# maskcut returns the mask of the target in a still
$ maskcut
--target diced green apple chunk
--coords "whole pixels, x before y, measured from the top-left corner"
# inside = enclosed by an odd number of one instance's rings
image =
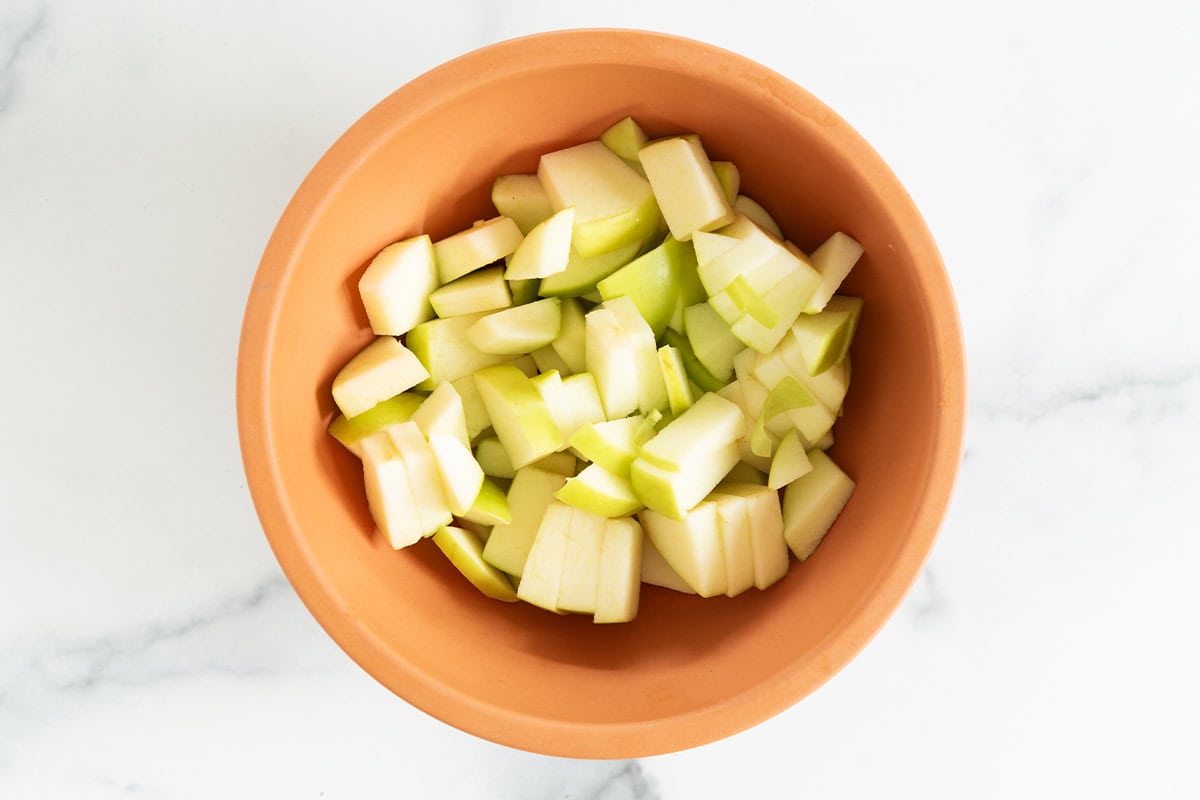
[[[361,441],[363,476],[368,508],[375,525],[393,548],[399,549],[412,545],[426,534],[416,510],[405,461],[387,436],[371,436]]]
[[[538,224],[527,234],[508,260],[504,277],[508,280],[523,280],[545,277],[565,270],[569,261],[575,213],[573,206],[556,212]]]
[[[740,459],[738,442],[734,441],[706,454],[679,470],[664,469],[642,458],[635,460],[630,469],[630,481],[636,495],[650,508],[664,515],[680,520],[722,480]]]
[[[492,311],[513,306],[513,299],[508,282],[504,279],[502,267],[494,266],[472,272],[437,288],[430,294],[429,299],[433,309],[439,317],[443,318]]]
[[[696,594],[695,590],[683,580],[665,560],[649,536],[643,534],[643,544],[640,580],[644,583],[669,589],[686,594]]]
[[[728,586],[717,511],[717,503],[703,500],[681,519],[669,517],[648,508],[637,514],[644,531],[668,565],[695,592],[702,597],[724,594]]]
[[[332,397],[344,416],[353,417],[369,410],[383,401],[417,386],[430,377],[429,373],[417,356],[392,336],[379,336],[352,358],[336,375],[332,384]]]
[[[428,441],[436,462],[450,510],[454,515],[461,515],[470,510],[481,489],[485,475],[483,470],[467,445],[456,437],[438,433],[434,433],[428,436]]]
[[[793,323],[791,331],[796,339],[810,375],[815,376],[824,372],[842,360],[848,351],[855,332],[863,304],[862,298],[836,295],[825,304],[824,310],[813,314],[803,314]]]
[[[712,161],[711,166],[727,202],[733,205],[738,196],[741,182],[740,171],[732,161]]]
[[[512,522],[512,515],[505,492],[493,481],[485,476],[480,491],[470,509],[461,515],[462,520],[482,526],[492,527],[500,525],[506,525]]]
[[[441,283],[445,284],[468,273],[511,255],[524,238],[521,231],[511,217],[499,216],[488,220],[478,222],[473,226],[433,243],[433,249]]]
[[[379,252],[368,266],[358,282],[359,294],[372,329],[377,335],[398,336],[405,333],[417,324],[431,318],[435,314],[431,304],[431,294],[438,286],[439,279],[431,240],[428,235],[421,235],[389,245]]]
[[[407,335],[406,344],[417,357],[428,372],[428,378],[417,385],[418,389],[430,391],[436,388],[440,383],[466,377],[486,367],[507,362],[513,357],[505,354],[485,353],[479,350],[467,339],[466,331],[481,318],[482,313],[430,320],[414,327]],[[462,396],[462,387],[456,387]]]
[[[516,224],[523,235],[527,234],[538,224],[552,215],[553,211],[550,201],[537,176],[533,174],[511,174],[500,176],[494,181],[491,196],[493,204],[499,213],[512,219]]]
[[[561,576],[555,606],[559,611],[591,614],[595,613],[606,518],[574,507],[566,533],[566,543]]]
[[[626,117],[604,131],[599,140],[617,155],[639,174],[644,174],[637,153],[646,145],[648,138],[644,131],[632,117]]]
[[[482,555],[483,543],[475,533],[458,526],[443,526],[432,537],[434,543],[446,556],[461,574],[465,576],[481,593],[490,598],[507,602],[516,602],[518,598],[510,580],[505,574],[483,560]]]
[[[788,485],[784,491],[782,511],[785,538],[790,549],[800,561],[805,561],[817,547],[846,505],[855,488],[855,483],[829,456],[819,449],[814,449],[808,454],[812,464],[812,471]]]
[[[432,448],[416,423],[411,421],[389,425],[383,432],[390,440],[405,462],[412,495],[413,507],[420,521],[423,536],[431,536],[441,525],[450,524],[452,520],[451,504],[447,497],[437,459]]]
[[[605,301],[624,296],[631,298],[638,310],[653,331],[656,337],[661,336],[671,319],[684,286],[685,274],[696,272],[696,260],[691,245],[668,236],[661,244],[630,262],[599,282],[596,287]]]
[[[824,310],[825,306],[857,263],[864,251],[862,245],[856,240],[842,232],[836,232],[812,253],[811,260],[813,266],[820,276],[820,284],[808,301],[804,310],[808,313],[814,313]]]
[[[722,320],[708,303],[700,303],[684,309],[684,325],[688,341],[697,360],[714,379],[721,384],[727,383],[732,375],[734,357],[746,348],[745,344],[733,335],[728,324]]]
[[[425,400],[425,396],[414,392],[404,392],[381,402],[366,411],[352,417],[339,414],[328,426],[328,432],[352,453],[361,458],[361,441],[391,424],[409,420]]]
[[[770,471],[767,484],[771,489],[780,489],[812,470],[811,462],[808,457],[798,431],[794,429],[786,434],[780,442],[772,458]]]
[[[465,409],[462,399],[452,383],[446,382],[439,385],[421,404],[411,415],[412,421],[416,423],[427,438],[435,433],[450,435],[457,439],[466,447],[470,447],[470,438],[467,426]]]
[[[748,218],[776,239],[783,240],[784,236],[779,225],[764,207],[756,201],[745,195],[738,195],[733,202],[735,212]]]
[[[558,612],[557,602],[563,575],[569,540],[569,534],[574,508],[557,502],[551,502],[543,510],[543,515],[530,541],[527,557],[518,573],[520,579],[517,592],[519,599],[550,611]],[[497,530],[493,530],[489,545],[495,540]]]
[[[639,151],[639,159],[672,235],[680,241],[689,241],[696,231],[710,231],[728,224],[734,217],[734,211],[726,196],[698,136],[668,138],[650,143]]]
[[[555,501],[554,494],[564,483],[566,479],[563,475],[530,466],[517,471],[507,496],[511,522],[495,525],[484,549],[484,558],[495,567],[515,576],[521,576],[533,542],[549,506],[553,504],[566,510],[569,516],[570,507]]]
[[[594,622],[602,624],[628,622],[635,618],[639,608],[641,567],[645,537],[640,525],[633,518],[625,517],[606,520],[596,592]]]
[[[561,448],[564,444],[556,424],[544,400],[530,381],[519,369],[510,365],[498,365],[475,372],[475,381],[498,439],[508,454],[514,467],[519,469]]]
[[[466,329],[466,338],[481,353],[509,355],[526,354],[550,344],[558,335],[562,324],[559,298],[546,298],[537,301],[490,313],[481,317]]]
[[[620,517],[634,513],[645,505],[635,493],[629,480],[621,475],[610,472],[600,465],[593,463],[585,467],[578,475],[568,478],[565,484],[555,495],[558,500],[581,510],[604,517]]]

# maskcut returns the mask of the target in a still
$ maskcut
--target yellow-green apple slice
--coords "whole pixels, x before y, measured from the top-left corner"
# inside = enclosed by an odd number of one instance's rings
[[[661,587],[687,594],[695,594],[695,590],[682,579],[660,554],[649,536],[643,535],[643,544],[640,581],[644,583]]]
[[[595,611],[606,518],[575,508],[571,515],[570,523],[566,533],[566,549],[555,607],[560,611],[593,614]]]
[[[792,429],[781,440],[772,458],[767,484],[772,489],[778,490],[812,470],[812,466],[797,430]]]
[[[642,316],[632,298],[622,295],[605,301],[603,307],[611,311],[619,324],[627,345],[627,350],[634,362],[636,369],[635,379],[638,396],[638,409],[644,414],[654,410],[666,410],[669,404],[661,368],[658,361],[656,338],[652,329]]]
[[[599,140],[596,140],[542,155],[537,174],[555,210],[575,207],[575,218],[572,246],[579,255],[586,257],[594,256],[644,241],[658,226],[660,214],[656,199],[649,183]]]
[[[508,283],[505,281],[502,267],[492,266],[472,272],[437,288],[429,296],[429,300],[438,317],[443,318],[492,311],[509,307],[514,304]]]
[[[699,503],[679,520],[647,508],[640,512],[638,518],[645,533],[672,570],[700,596],[707,597],[723,594],[728,588],[716,503],[708,500]]]
[[[460,516],[462,521],[472,523],[478,526],[486,526],[490,531],[494,526],[510,524],[512,520],[512,515],[505,492],[501,487],[485,475],[480,491],[470,509]]]
[[[697,360],[712,377],[722,385],[730,380],[733,368],[733,358],[747,346],[732,333],[729,326],[707,302],[687,307],[683,312],[685,329],[691,349]]]
[[[488,220],[478,222],[471,227],[433,243],[433,249],[441,284],[446,284],[472,271],[488,265],[513,253],[524,238],[519,228],[510,217],[500,216]]]
[[[418,385],[419,390],[432,391],[439,384],[446,381],[454,381],[486,367],[507,362],[513,357],[505,354],[485,353],[477,349],[466,337],[466,331],[481,318],[483,314],[470,314],[441,319],[435,319],[419,324],[407,334],[406,343],[428,371],[429,377]]]
[[[474,457],[481,467],[485,475],[501,479],[512,479],[516,473],[507,452],[496,436],[486,436],[479,439],[475,444]]]
[[[491,427],[491,422],[481,398],[476,387],[473,374],[469,374],[448,382],[454,387],[462,402],[467,430],[470,441],[474,442],[483,432]]]
[[[434,433],[448,434],[456,438],[466,447],[470,447],[470,438],[467,427],[465,408],[462,399],[452,383],[446,382],[439,385],[412,414],[411,418],[428,438]]]
[[[809,299],[804,310],[808,313],[814,313],[824,310],[827,303],[859,260],[864,251],[860,243],[843,232],[836,232],[814,251],[811,256],[812,265],[819,274],[821,279],[819,287]]]
[[[358,282],[359,293],[372,330],[379,335],[400,336],[417,324],[431,318],[435,314],[429,298],[440,283],[431,241],[428,235],[421,235],[389,245],[379,252],[368,266]]]
[[[571,250],[571,240],[575,215],[574,207],[568,207],[556,212],[535,226],[525,237],[517,248],[507,260],[507,266],[504,277],[508,280],[524,280],[544,277],[563,271],[567,266]]]
[[[650,508],[662,514],[678,519],[682,518],[722,480],[740,459],[739,443],[735,441],[706,454],[679,470],[666,469],[655,465],[642,458],[635,460],[630,469],[630,481],[636,495]]]
[[[585,372],[562,379],[557,371],[549,371],[536,376],[530,380],[546,402],[557,425],[565,446],[580,427],[587,424],[606,420],[595,382],[590,373]]]
[[[789,422],[795,426],[798,419],[804,420],[807,431],[796,426],[799,435],[804,436],[806,442],[812,440],[808,435],[820,421],[808,422],[817,418],[807,412],[811,410],[819,413],[822,419],[829,417],[830,423],[819,433],[824,433],[832,424],[832,418],[827,409],[820,405],[808,391],[792,377],[787,376],[770,390],[764,402],[751,438],[751,447],[754,453],[763,457],[771,457],[775,447],[774,439],[767,429],[767,423],[787,412]],[[804,416],[794,415],[790,412],[801,412]]]
[[[558,611],[557,602],[567,552],[568,536],[574,511],[571,507],[552,501],[543,510],[543,514],[531,539],[527,556],[518,574],[519,580],[517,594],[520,599],[550,611]],[[496,540],[495,528],[488,544]],[[487,556],[487,547],[485,547],[485,559],[494,564]]]
[[[471,450],[456,437],[434,432],[427,437],[436,462],[450,510],[454,515],[459,516],[470,510],[479,494],[485,476],[482,468],[472,454]]]
[[[735,212],[744,216],[752,221],[776,239],[783,240],[784,236],[780,227],[776,221],[762,205],[748,196],[739,194],[732,203]]]
[[[652,438],[640,447],[639,458],[663,469],[680,471],[692,468],[706,455],[734,442],[741,436],[745,422],[743,412],[736,404],[713,393],[705,393],[689,409],[668,424]]]
[[[761,325],[770,328],[779,324],[779,314],[744,276],[738,275],[726,288],[721,294],[727,295],[735,307],[737,315],[734,322],[743,315],[748,315]]]
[[[571,250],[566,269],[542,279],[538,288],[538,293],[543,296],[580,297],[594,291],[599,281],[610,275],[636,257],[641,250],[644,240],[638,240],[614,250],[587,257],[581,256],[577,251]]]
[[[586,371],[593,375],[606,416],[609,420],[624,417],[638,410],[639,393],[637,383],[638,371],[634,346],[623,330],[620,319],[609,307],[602,305],[591,310],[585,315]]]
[[[740,171],[733,162],[717,160],[710,163],[727,202],[732,205],[738,196],[740,185]]]
[[[484,315],[466,329],[467,339],[479,352],[512,355],[525,354],[551,343],[559,334],[561,323],[560,299],[556,298],[545,298],[534,302],[501,310]]]
[[[659,363],[667,393],[670,412],[673,416],[678,416],[688,409],[694,401],[689,379],[681,357],[677,349],[669,345],[664,345],[658,349]]]
[[[419,385],[429,377],[427,369],[415,354],[392,336],[379,336],[358,353],[341,369],[332,382],[332,397],[344,416],[353,417],[367,411],[385,400]]]
[[[549,345],[567,366],[570,370],[561,374],[581,373],[586,371],[586,327],[584,310],[579,300],[572,297],[561,298],[560,311],[561,323],[558,337]]]
[[[507,602],[516,602],[518,598],[510,580],[506,575],[482,559],[483,544],[479,536],[473,532],[462,527],[454,526],[443,526],[432,537],[433,541],[459,572],[467,578],[481,593],[490,598]]]
[[[639,150],[647,144],[648,137],[638,123],[630,117],[626,117],[608,128],[600,135],[600,141],[604,144],[631,167],[640,174],[644,174],[638,157]]]
[[[475,372],[475,381],[498,439],[507,452],[514,467],[519,469],[563,447],[564,443],[546,403],[526,375],[513,365],[497,365]]]
[[[672,137],[651,143],[641,149],[638,156],[659,205],[660,210],[673,236],[680,241],[690,240],[695,231],[710,231],[728,224],[734,217],[734,211],[726,196],[698,137]]]
[[[571,446],[585,459],[617,475],[627,475],[641,445],[656,434],[650,417],[640,415],[582,425],[570,440]]]
[[[803,385],[825,406],[836,413],[840,410],[849,386],[849,358],[816,376],[811,376],[799,347],[799,342],[789,333],[772,353],[761,354],[754,368],[755,375],[763,384],[773,386],[786,375],[790,374]]]
[[[708,264],[732,249],[740,243],[740,238],[725,233],[711,232],[698,232],[693,237],[692,242],[698,266],[702,264]]]
[[[609,472],[600,465],[593,463],[584,468],[578,475],[567,479],[566,483],[555,495],[558,500],[578,509],[604,517],[619,517],[634,513],[645,505],[635,493],[629,480],[623,476]]]
[[[452,514],[441,477],[437,459],[425,436],[415,422],[410,421],[392,424],[383,430],[405,462],[415,510],[421,522],[423,535],[430,536],[442,525],[451,524]]]
[[[400,549],[411,545],[423,537],[424,529],[416,510],[405,461],[387,436],[371,436],[361,441],[362,463],[365,489],[369,512],[377,528],[393,548]]]
[[[729,381],[720,379],[707,370],[696,356],[689,340],[685,335],[672,329],[668,329],[664,334],[664,342],[677,350],[689,379],[693,382],[703,391],[717,391]]]
[[[814,551],[848,502],[855,488],[855,482],[823,451],[816,449],[808,452],[813,468],[809,473],[788,485],[783,494],[782,514],[785,538],[789,547],[800,561],[806,560]]]
[[[633,518],[606,519],[596,591],[594,622],[606,624],[632,621],[637,615],[640,600],[641,566],[645,536],[639,524]]]
[[[605,301],[626,295],[632,300],[657,337],[661,336],[671,319],[684,286],[686,274],[696,272],[695,254],[690,243],[681,242],[669,235],[661,244],[630,262],[599,282],[596,287]]]
[[[351,452],[361,458],[360,440],[381,430],[390,424],[409,420],[425,399],[424,395],[414,392],[404,392],[381,402],[354,417],[350,417],[340,414],[333,419],[327,429],[329,433]]]
[[[793,323],[791,331],[797,342],[810,375],[817,376],[842,360],[848,351],[860,317],[863,304],[862,298],[842,295],[836,295],[827,302],[823,311],[812,314],[803,314]]]
[[[763,294],[765,302],[778,316],[774,325],[765,324],[751,314],[745,314],[730,326],[731,333],[759,352],[768,352],[774,349],[788,333],[791,326],[801,314],[800,309],[813,284],[811,279],[814,273],[806,267],[789,273]]]
[[[509,523],[495,524],[484,550],[484,557],[488,562],[507,573],[517,576],[521,575],[532,544],[548,506],[554,502],[554,493],[565,483],[565,476],[530,466],[517,471],[507,494],[508,507],[511,517]],[[563,505],[569,512],[570,507]]]
[[[537,176],[533,174],[511,174],[498,177],[493,183],[491,197],[493,204],[500,215],[510,217],[523,235],[527,234],[538,224],[552,215],[553,209],[547,196]]]
[[[530,279],[517,279],[507,281],[513,300],[513,305],[520,305],[534,301],[539,295],[540,280],[535,278]]]
[[[539,375],[554,371],[563,377],[571,376],[573,372],[570,367],[553,348],[550,344],[533,351],[529,354],[533,359],[538,369]]]
[[[745,500],[748,517],[754,576],[754,585],[759,589],[765,589],[785,576],[790,566],[788,547],[785,540],[779,493],[764,486],[749,484],[727,483],[718,487],[717,491],[726,495],[740,496]]]
[[[718,523],[727,579],[725,594],[731,598],[754,586],[754,568],[749,515],[746,500],[740,496],[721,493],[719,487],[709,496],[717,505]]]

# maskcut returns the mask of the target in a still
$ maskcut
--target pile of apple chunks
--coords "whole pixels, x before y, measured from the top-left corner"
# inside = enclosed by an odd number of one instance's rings
[[[358,287],[375,338],[334,379],[331,392],[340,411],[328,431],[361,459],[369,510],[382,535],[398,550],[429,536],[469,581],[490,598],[531,603],[554,612],[591,614],[597,623],[633,620],[643,582],[706,597],[767,588],[788,573],[792,552],[801,562],[812,553],[848,501],[855,484],[826,454],[850,379],[849,349],[863,301],[835,293],[863,252],[857,241],[838,231],[809,255],[788,241],[765,208],[741,193],[735,164],[710,160],[696,134],[650,140],[634,120],[626,117],[596,140],[542,155],[536,174],[503,175],[494,181],[492,199],[498,214],[437,242],[423,234],[386,246],[365,270]]]

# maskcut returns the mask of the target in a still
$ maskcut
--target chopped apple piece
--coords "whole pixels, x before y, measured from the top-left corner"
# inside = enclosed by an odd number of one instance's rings
[[[658,360],[656,340],[653,330],[641,315],[631,297],[621,296],[604,301],[603,307],[610,310],[619,324],[626,343],[627,351],[632,359],[636,370],[634,379],[638,396],[638,409],[644,414],[654,410],[664,410],[669,406],[664,378]]]
[[[367,411],[387,399],[413,388],[428,378],[429,374],[417,356],[392,336],[381,336],[376,338],[349,361],[334,378],[332,385],[333,399],[345,417],[353,417]]]
[[[688,376],[682,359],[678,350],[670,345],[664,345],[658,350],[659,362],[667,392],[670,413],[675,416],[680,415],[692,405],[694,400]]]
[[[542,279],[538,288],[538,293],[543,296],[582,297],[594,291],[599,282],[625,265],[637,256],[643,246],[643,241],[638,240],[616,249],[596,255],[585,257],[572,249],[565,269]]]
[[[513,479],[507,498],[511,519],[509,523],[495,525],[484,549],[484,558],[494,566],[512,575],[521,576],[533,542],[548,506],[555,502],[554,494],[564,483],[566,479],[563,475],[530,466],[519,470]],[[570,507],[563,504],[557,504],[570,513]]]
[[[669,566],[700,596],[709,597],[725,593],[728,585],[717,513],[717,503],[703,500],[681,519],[676,519],[645,508],[639,513],[638,518],[646,534]]]
[[[513,357],[503,354],[485,353],[477,349],[466,337],[466,331],[484,315],[474,314],[431,320],[418,325],[410,331],[406,338],[406,344],[418,358],[428,372],[428,378],[416,386],[420,389],[430,391],[442,382],[458,380],[486,367],[507,362]]]
[[[508,260],[504,278],[510,280],[521,280],[545,277],[565,270],[569,261],[575,213],[573,206],[556,212],[533,228],[525,237]]]
[[[696,231],[710,231],[728,224],[734,217],[734,211],[726,196],[698,137],[672,137],[651,143],[640,150],[638,156],[672,235],[680,241],[688,241]]]
[[[666,561],[659,552],[649,536],[644,535],[640,580],[644,583],[661,587],[687,594],[696,594],[695,590],[684,581]]]
[[[822,311],[864,252],[862,245],[854,239],[842,232],[836,232],[812,253],[811,261],[814,268],[820,276],[820,284],[808,301],[804,310],[808,314]]]
[[[679,471],[689,468],[706,455],[734,442],[740,437],[744,424],[744,415],[737,405],[713,393],[706,393],[681,415],[673,420],[640,448],[640,458],[666,470]]]
[[[555,605],[559,611],[594,614],[596,609],[597,589],[599,582],[602,550],[605,534],[606,518],[575,508],[571,514],[569,526],[566,530],[566,545],[561,577]]]
[[[485,476],[479,493],[470,509],[461,516],[463,521],[490,527],[509,524],[512,520],[512,515],[505,492],[493,481]]]
[[[631,621],[636,617],[639,607],[641,566],[645,536],[640,526],[633,518],[606,519],[596,593],[595,613],[593,618],[595,623],[618,623]]]
[[[790,566],[788,548],[785,538],[779,493],[761,485],[733,483],[723,483],[715,491],[723,495],[741,497],[746,503],[753,566],[754,584],[758,589],[766,589],[785,576]]]
[[[740,459],[739,443],[735,441],[706,454],[679,470],[666,469],[655,465],[643,458],[636,459],[630,469],[630,481],[635,493],[649,508],[676,519],[681,519],[722,480]]]
[[[523,239],[521,231],[511,217],[499,216],[479,223],[432,244],[441,283],[446,284],[466,274],[512,254]]]
[[[371,436],[361,441],[364,483],[369,511],[376,526],[393,548],[399,549],[412,545],[424,536],[424,529],[415,508],[407,470],[404,460],[389,438],[382,436]]]
[[[624,296],[629,297],[657,337],[666,329],[676,307],[688,273],[696,274],[696,258],[691,245],[668,236],[660,245],[630,262],[599,282],[596,287],[605,301]]]
[[[639,150],[647,144],[648,137],[636,121],[630,117],[626,117],[608,128],[600,137],[600,141],[604,144],[638,173],[644,175],[638,156]]]
[[[732,161],[712,161],[711,166],[727,202],[734,205],[740,189],[740,171]]]
[[[429,300],[438,317],[442,318],[493,311],[513,306],[513,298],[508,284],[504,279],[502,267],[494,266],[472,272],[437,288],[430,294]]]
[[[754,565],[752,549],[749,513],[745,499],[736,495],[720,494],[719,489],[710,496],[717,506],[718,524],[727,582],[725,594],[732,598],[754,586]]]
[[[619,517],[634,513],[645,505],[635,493],[629,479],[608,471],[598,464],[593,463],[584,468],[577,476],[568,478],[565,484],[555,495],[557,499],[575,508],[605,517]]]
[[[770,488],[778,490],[812,470],[812,466],[797,430],[792,429],[781,440],[772,458],[770,471],[767,484]]]
[[[452,520],[450,502],[446,494],[435,454],[424,435],[414,421],[391,424],[383,431],[404,460],[407,470],[413,505],[420,522],[423,536],[431,536],[441,525],[450,524]]]
[[[450,510],[454,515],[462,515],[470,510],[481,489],[485,475],[483,470],[472,454],[468,446],[456,437],[438,433],[428,435],[428,441],[436,462]]]
[[[818,546],[845,506],[854,490],[855,484],[827,454],[817,448],[808,453],[812,466],[812,471],[788,485],[784,491],[782,511],[784,534],[788,546],[800,561],[805,561]]]
[[[526,235],[538,224],[552,215],[553,209],[547,196],[537,176],[533,174],[512,174],[500,176],[494,181],[491,196],[493,204],[499,213],[512,219],[522,234]]]
[[[751,198],[745,195],[738,195],[733,202],[733,207],[736,212],[748,218],[776,239],[783,240],[784,236],[779,225],[764,207]]]
[[[569,539],[569,532],[574,509],[558,502],[552,502],[545,507],[543,516],[532,538],[526,559],[519,574],[520,579],[517,592],[520,599],[550,611],[558,612],[557,602],[562,580]],[[495,529],[488,544],[495,540]],[[485,546],[485,559],[488,550]]]
[[[813,314],[803,314],[793,323],[791,331],[796,339],[810,375],[815,376],[824,372],[842,360],[848,351],[855,332],[863,304],[862,298],[836,295],[827,302],[823,311]]]
[[[497,436],[509,456],[514,467],[519,469],[563,447],[564,443],[547,405],[529,379],[518,369],[510,365],[497,365],[475,372],[475,381]]]
[[[620,319],[610,307],[602,305],[588,312],[585,317],[586,357],[587,371],[592,374],[597,386],[605,414],[608,419],[615,419],[627,416],[637,410],[639,401],[638,368],[635,345],[624,332]]]
[[[728,324],[722,320],[708,303],[700,303],[684,309],[684,326],[691,349],[697,361],[714,379],[722,385],[731,379],[733,368],[733,358],[747,346],[733,335]]]
[[[405,333],[417,324],[431,318],[435,314],[430,302],[431,294],[438,286],[438,274],[431,241],[429,235],[420,235],[387,246],[375,256],[358,282],[359,293],[371,327],[377,335],[398,336]]]
[[[559,334],[561,323],[560,302],[558,298],[546,298],[537,301],[490,313],[481,317],[466,329],[466,338],[481,353],[514,355],[525,354],[552,343]]]
[[[404,392],[381,402],[366,411],[350,418],[340,414],[328,425],[328,432],[352,453],[361,458],[361,440],[391,424],[409,420],[425,400],[425,396],[414,392]]]
[[[470,438],[467,426],[465,410],[462,399],[452,383],[447,382],[439,385],[411,415],[412,421],[416,423],[427,438],[437,432],[455,437],[466,447],[470,447]]]
[[[482,555],[483,544],[476,534],[462,527],[452,526],[443,526],[432,537],[434,543],[460,572],[482,593],[488,597],[507,602],[516,602],[518,598],[510,580],[505,574],[483,560]]]

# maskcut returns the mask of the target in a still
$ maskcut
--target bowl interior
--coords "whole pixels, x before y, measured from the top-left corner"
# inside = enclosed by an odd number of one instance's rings
[[[613,31],[550,34],[497,45],[442,66],[388,97],[339,140],[301,187],[268,246],[248,304],[239,369],[239,419],[251,490],[272,546],[303,600],[340,645],[372,675],[416,706],[458,727],[512,746],[564,756],[620,757],[681,749],[728,735],[778,712],[826,681],[873,636],[911,583],[932,541],[947,498],[961,442],[961,366],[957,322],[941,262],[922,222],[889,170],[841,119],[785,79],[728,52],[673,37]],[[493,214],[488,195],[495,175],[535,171],[540,153],[593,138],[624,115],[633,115],[652,135],[697,131],[711,156],[736,162],[744,191],[770,209],[790,239],[809,250],[837,229],[860,239],[867,251],[844,289],[867,299],[853,354],[853,382],[832,455],[858,483],[857,492],[818,552],[768,591],[705,601],[646,586],[636,622],[612,627],[489,600],[473,590],[428,541],[396,553],[375,533],[365,506],[359,462],[323,431],[335,412],[329,393],[331,377],[371,337],[355,282],[374,253],[392,241],[424,232],[438,238]]]

